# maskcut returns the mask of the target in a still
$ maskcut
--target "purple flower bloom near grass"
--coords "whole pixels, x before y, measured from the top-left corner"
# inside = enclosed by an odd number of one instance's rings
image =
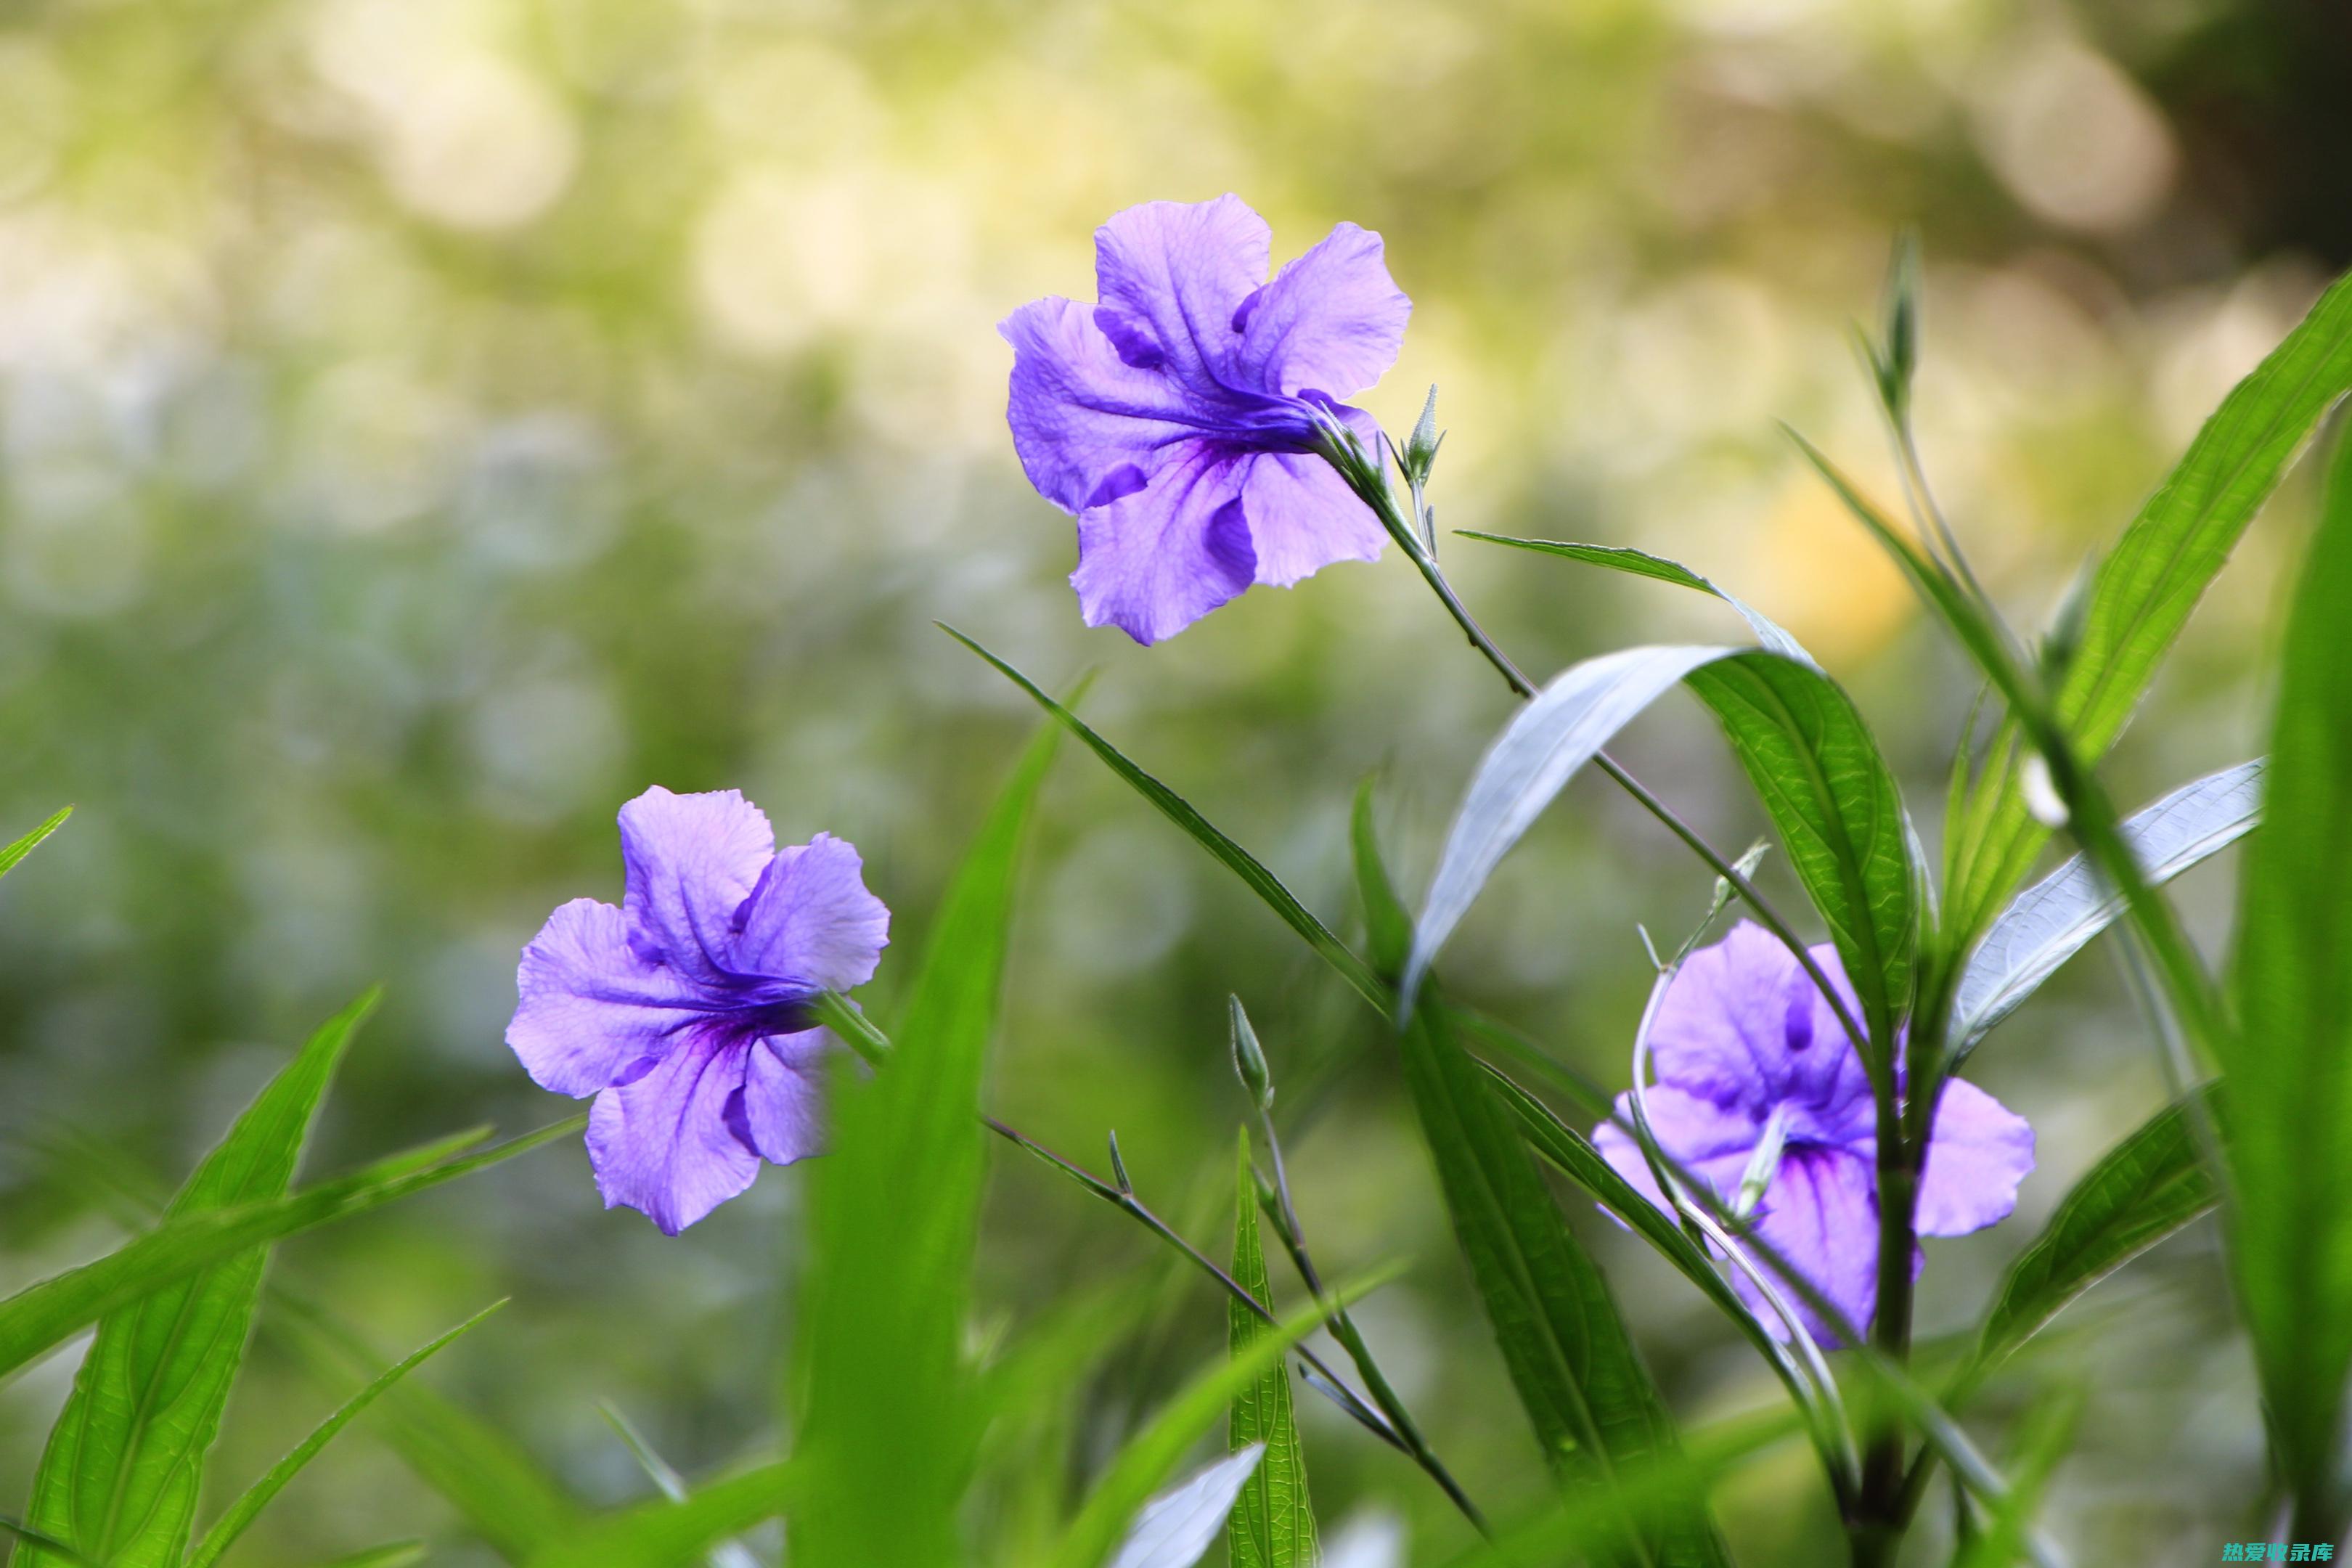
[[[761,1158],[782,1165],[814,1152],[819,1143],[822,1063],[831,1035],[811,1022],[807,1005],[820,991],[845,991],[870,979],[887,939],[888,910],[864,888],[857,851],[828,834],[778,851],[767,817],[736,791],[681,795],[656,786],[625,805],[618,816],[626,876],[621,907],[582,898],[558,908],[520,956],[518,1006],[505,1038],[536,1082],[561,1094],[594,1098],[586,1141],[605,1206],[635,1206],[672,1236],[751,1184]]]
[[[1737,1199],[1761,1147],[1780,1137],[1781,1152],[1753,1213],[1753,1230],[1861,1329],[1875,1310],[1879,1236],[1874,1100],[1863,1059],[1811,979],[1778,940],[1743,921],[1721,942],[1691,954],[1666,990],[1653,1022],[1649,1045],[1658,1080],[1643,1101],[1660,1148],[1728,1205]],[[1936,1110],[1916,1204],[1916,1228],[1922,1236],[1954,1237],[1989,1226],[2012,1212],[2020,1183],[2034,1167],[2034,1134],[2028,1124],[1981,1090],[1955,1078],[1947,1083]],[[1660,1207],[1668,1207],[1634,1139],[1612,1122],[1597,1129],[1594,1142],[1616,1170]],[[1811,950],[1851,1013],[1859,1010],[1832,946]],[[1789,1290],[1782,1292],[1824,1345],[1843,1339]],[[1764,1304],[1751,1282],[1740,1273],[1735,1284],[1753,1306]],[[1618,1113],[1631,1122],[1629,1094],[1618,1100]]]
[[[1088,626],[1116,625],[1145,645],[1171,636],[1256,583],[1289,586],[1334,561],[1377,559],[1385,535],[1379,521],[1317,452],[1339,421],[1377,451],[1378,426],[1341,400],[1371,385],[1394,362],[1412,304],[1388,276],[1380,237],[1345,222],[1268,281],[1271,234],[1266,223],[1235,195],[1200,204],[1150,203],[1119,212],[1096,232],[1098,304],[1050,297],[1022,307],[999,326],[1014,349],[1008,412],[1017,453],[1038,492],[1078,519],[1080,563],[1072,576]]]

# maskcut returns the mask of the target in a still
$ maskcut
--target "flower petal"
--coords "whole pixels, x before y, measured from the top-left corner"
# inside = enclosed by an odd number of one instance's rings
[[[1972,1084],[1955,1079],[1946,1083],[1936,1111],[1918,1195],[1916,1226],[1922,1235],[1948,1237],[1964,1235],[2000,1222],[2013,1211],[2019,1184],[2035,1167],[2035,1136],[2029,1123]]]
[[[1643,1108],[1661,1151],[1713,1188],[1717,1196],[1727,1200],[1738,1189],[1747,1163],[1762,1131],[1759,1123],[1742,1108],[1720,1106],[1666,1085],[1657,1085],[1645,1092]],[[1613,1121],[1598,1126],[1592,1141],[1615,1168],[1656,1202],[1663,1200],[1649,1178],[1648,1165],[1633,1136]],[[1633,1113],[1631,1095],[1618,1096],[1617,1114],[1630,1123]]]
[[[749,1043],[719,1043],[688,1037],[636,1080],[599,1093],[592,1109],[586,1139],[598,1186],[607,1207],[628,1205],[646,1214],[666,1234],[674,1236],[751,1184],[759,1160],[740,1131]]]
[[[749,1051],[744,1085],[743,1121],[749,1144],[761,1158],[783,1165],[821,1151],[823,1143],[823,1093],[824,1059],[832,1040],[826,1030],[811,1030],[762,1039]]]
[[[1387,537],[1384,529],[1328,463],[1315,455],[1265,454],[1247,459],[1242,484],[1242,505],[1255,561],[1255,582],[1287,587],[1335,561],[1377,561]]]
[[[1080,514],[1078,524],[1081,563],[1070,579],[1078,595],[1087,626],[1117,625],[1145,646],[1167,637],[1243,592],[1254,578],[1255,562],[1234,463],[1201,442],[1184,447],[1182,459],[1161,469],[1145,489]]]
[[[1234,319],[1238,307],[1266,280],[1272,237],[1264,218],[1230,193],[1204,204],[1153,202],[1125,209],[1096,230],[1098,304],[1094,319],[1127,363],[1141,370],[1164,370],[1199,393],[1222,387],[1241,331]]]
[[[863,886],[859,853],[845,841],[820,832],[807,845],[787,847],[773,856],[742,909],[742,931],[733,950],[735,964],[743,972],[844,992],[870,980],[887,939],[889,910]]]
[[[1198,432],[1176,383],[1160,373],[1135,369],[1123,361],[1087,308],[1070,300],[1050,297],[1024,306],[1000,323],[999,331],[1015,350],[1007,411],[1017,455],[1030,481],[1046,500],[1074,514],[1113,499],[1125,489],[1139,489],[1160,466],[1170,443]]]
[[[1790,1125],[1791,1137],[1833,1143],[1868,1135],[1872,1128],[1868,1075],[1819,988],[1778,940],[1752,922],[1742,921],[1719,942],[1690,954],[1660,1005],[1649,1040],[1659,1079],[1713,1101],[1750,1105],[1760,1121],[1770,1107],[1786,1101],[1797,1114]],[[1824,943],[1809,951],[1851,1011],[1854,1001],[1832,946]]]
[[[694,994],[675,971],[647,961],[632,948],[623,910],[593,900],[579,898],[557,909],[522,953],[518,972],[519,1002],[505,1039],[537,1084],[576,1098],[596,1093],[621,1080],[636,1063],[668,1051],[677,1032],[700,1019]]]
[[[1866,1331],[1875,1304],[1879,1217],[1874,1171],[1868,1160],[1845,1150],[1810,1146],[1789,1149],[1759,1206],[1754,1232],[1824,1295],[1858,1329]],[[1844,1336],[1819,1316],[1760,1255],[1756,1259],[1817,1341],[1826,1347],[1845,1343]],[[1778,1337],[1784,1337],[1777,1315],[1765,1307],[1761,1294],[1743,1271],[1736,1271],[1735,1285]]]
[[[764,815],[736,791],[678,795],[656,785],[621,807],[619,821],[626,874],[624,907],[641,952],[700,982],[715,983],[727,972],[740,910],[764,871],[774,850],[773,834]]]
[[[1260,390],[1289,394],[1313,389],[1341,399],[1370,386],[1395,363],[1412,306],[1385,268],[1381,237],[1350,223],[1340,223],[1324,240],[1285,266],[1274,280],[1242,303],[1244,330],[1238,358]]]

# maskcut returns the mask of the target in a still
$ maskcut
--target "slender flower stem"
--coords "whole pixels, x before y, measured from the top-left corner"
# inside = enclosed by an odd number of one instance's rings
[[[1436,1456],[1393,1387],[1385,1377],[1346,1308],[1331,1301],[1309,1252],[1291,1195],[1280,1144],[1269,1113],[1261,1105],[1258,1117],[1275,1173],[1272,1205],[1260,1202],[1300,1278],[1318,1305],[1327,1306],[1327,1325],[1355,1364],[1371,1396],[1407,1452],[1451,1500],[1482,1536],[1492,1533],[1483,1515]]]
[[[1320,451],[1380,519],[1385,529],[1412,561],[1467,638],[1524,700],[1536,697],[1538,688],[1495,642],[1464,604],[1400,510],[1384,473],[1352,447],[1339,445],[1335,437],[1333,445]],[[1857,1047],[1868,1037],[1801,940],[1745,874],[1676,813],[1603,750],[1594,755],[1601,769],[1724,879],[1811,979]]]
[[[1378,1368],[1344,1308],[1329,1304],[1318,1281],[1309,1286],[1319,1306],[1328,1306],[1327,1326],[1348,1350],[1382,1407],[1379,1413],[1367,1406],[1324,1361],[1302,1344],[1292,1350],[1339,1396],[1349,1414],[1381,1439],[1414,1458],[1482,1535],[1489,1533],[1487,1522],[1413,1428],[1394,1392]],[[1269,1325],[1279,1321],[1271,1309],[1161,1219],[1132,1192],[1103,1181],[997,1119],[984,1115],[980,1120],[993,1131],[1064,1172],[1097,1196],[1126,1213],[1216,1280],[1231,1296]],[[1287,1250],[1293,1243],[1287,1222],[1276,1225]]]

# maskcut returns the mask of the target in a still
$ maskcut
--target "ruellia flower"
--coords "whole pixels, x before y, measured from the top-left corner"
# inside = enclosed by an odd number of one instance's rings
[[[1874,1100],[1863,1059],[1811,979],[1780,943],[1759,927],[1743,921],[1721,942],[1691,954],[1671,982],[1653,1020],[1650,1046],[1657,1079],[1643,1100],[1660,1149],[1730,1205],[1761,1180],[1751,1229],[1860,1329],[1874,1312],[1879,1239]],[[1947,1081],[1936,1110],[1916,1202],[1916,1230],[1922,1236],[1954,1237],[1994,1225],[2013,1211],[2019,1184],[2034,1167],[2034,1136],[2030,1125],[1979,1089],[1957,1079]],[[1595,1142],[1615,1169],[1661,1208],[1667,1205],[1634,1139],[1612,1121],[1596,1130]],[[1810,950],[1853,1016],[1860,1011],[1832,946]],[[1780,1291],[1825,1345],[1842,1339],[1790,1289]],[[1742,1296],[1760,1308],[1761,1296],[1744,1274],[1734,1274]],[[1618,1114],[1631,1123],[1629,1094],[1617,1100]],[[1773,1313],[1764,1312],[1767,1324],[1784,1333]]]
[[[605,1206],[634,1206],[672,1236],[751,1184],[761,1159],[782,1165],[814,1152],[819,1142],[823,1059],[833,1037],[811,1020],[808,1005],[821,991],[845,991],[870,979],[887,939],[888,910],[863,886],[861,860],[852,845],[826,835],[779,850],[766,816],[736,791],[679,795],[656,786],[626,804],[618,815],[626,879],[620,907],[583,897],[558,908],[520,956],[518,1006],[505,1037],[535,1082],[560,1094],[594,1098],[586,1141]]]
[[[1368,416],[1340,401],[1374,384],[1394,361],[1412,305],[1388,276],[1380,236],[1345,222],[1268,281],[1271,230],[1239,197],[1228,195],[1202,204],[1150,203],[1119,212],[1096,232],[1097,304],[1051,297],[1023,306],[999,326],[1014,351],[1008,413],[1017,455],[1042,496],[1078,518],[1079,563],[1071,579],[1088,626],[1116,625],[1144,645],[1171,636],[1256,583],[1289,586],[1337,560],[1376,560],[1385,536],[1381,525],[1317,451],[1342,424],[1376,452],[1379,430]]]

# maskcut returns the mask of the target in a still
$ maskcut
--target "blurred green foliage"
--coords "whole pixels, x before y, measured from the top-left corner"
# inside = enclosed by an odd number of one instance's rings
[[[1927,263],[1916,423],[1944,499],[1996,596],[2038,622],[2226,388],[2292,321],[2352,241],[2321,168],[2345,41],[2329,8],[2227,0],[1475,0],[1472,5],[705,0],[22,0],[0,17],[0,833],[80,807],[0,899],[0,1286],[95,1254],[125,1219],[40,1152],[60,1125],[121,1149],[125,1179],[174,1182],[309,1026],[375,979],[389,997],[325,1115],[315,1167],[342,1166],[485,1117],[519,1129],[556,1116],[501,1047],[516,951],[556,902],[618,890],[613,810],[645,785],[743,788],[793,841],[822,826],[856,841],[899,925],[877,994],[887,1001],[1031,710],[929,621],[956,623],[1050,684],[1099,663],[1087,716],[1339,921],[1347,915],[1346,801],[1374,768],[1410,885],[1507,696],[1393,560],[1253,595],[1149,654],[1077,624],[1069,524],[1022,484],[1002,428],[1002,313],[1041,292],[1088,295],[1091,226],[1131,201],[1242,192],[1294,254],[1342,217],[1379,228],[1417,312],[1402,364],[1369,403],[1399,431],[1440,383],[1440,525],[1636,544],[1687,562],[1791,627],[1854,692],[1914,792],[1939,778],[1972,690],[1887,569],[1773,431],[1788,416],[1875,483],[1880,443],[1845,328],[1871,309],[1892,234],[1918,225]],[[1115,1125],[1139,1186],[1220,1255],[1232,1127],[1247,1113],[1224,1049],[1224,994],[1245,999],[1280,1081],[1293,1183],[1328,1268],[1403,1255],[1415,1269],[1356,1314],[1450,1463],[1499,1508],[1541,1489],[1378,1028],[1307,952],[1087,758],[1050,779],[989,1101],[1055,1147],[1087,1151]],[[608,1397],[691,1476],[761,1444],[788,1324],[800,1176],[782,1172],[676,1242],[598,1205],[575,1148],[284,1249],[285,1279],[406,1346],[502,1293],[516,1304],[419,1375],[504,1424],[593,1500],[648,1489],[596,1406]],[[2149,1299],[2075,1361],[2096,1373],[2048,1519],[2122,1561],[2205,1560],[2260,1494],[2262,1433],[2208,1237],[2192,1234],[2105,1289]],[[1613,1085],[1649,974],[1632,924],[1683,929],[1707,885],[1626,802],[1580,784],[1498,879],[1449,955],[1451,983]],[[1223,1337],[1216,1298],[1056,1176],[996,1149],[981,1259],[982,1314],[1014,1323],[1131,1275],[1161,1293],[1060,1445],[1074,1489]],[[2164,1097],[2120,988],[2085,963],[1992,1040],[1970,1069],[2038,1125],[2043,1167],[2010,1226],[1930,1250],[1923,1329],[1957,1329],[2070,1179]],[[2254,531],[2110,769],[2126,805],[2258,750],[2278,568],[2299,528],[2300,491]],[[1499,637],[1538,673],[1618,643],[1737,630],[1698,598],[1444,538],[1449,570]],[[300,1478],[240,1550],[294,1563],[457,1524],[360,1431]],[[1706,1415],[1772,1400],[1771,1381],[1674,1276],[1575,1205],[1675,1406]],[[1301,1401],[1328,1535],[1396,1513],[1426,1553],[1464,1537],[1435,1490],[1315,1400]],[[1627,739],[1626,758],[1722,844],[1761,826],[1696,707],[1669,704]],[[1789,1447],[1726,1483],[1719,1512],[1745,1563],[1818,1562],[1831,1521],[1808,1455]],[[266,1331],[228,1415],[217,1485],[241,1487],[334,1403]],[[0,1497],[23,1494],[71,1356],[0,1388]],[[2210,945],[2228,923],[2226,869],[2182,884],[2188,920]]]

